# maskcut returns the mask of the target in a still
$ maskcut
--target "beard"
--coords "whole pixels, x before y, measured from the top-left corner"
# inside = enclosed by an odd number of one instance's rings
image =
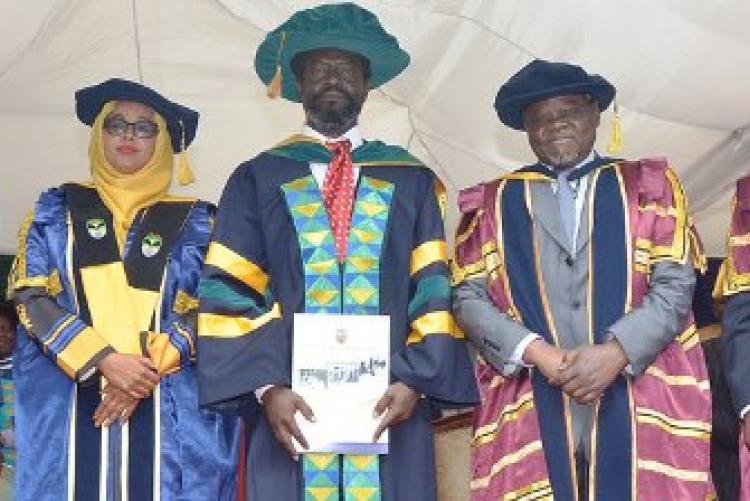
[[[580,150],[548,150],[546,153],[552,166],[565,168],[573,166],[579,159],[581,155]]]
[[[324,89],[312,96],[309,103],[305,103],[305,110],[310,124],[319,132],[327,136],[343,134],[356,123],[362,108],[362,101],[340,87],[335,87],[335,89],[342,93],[345,98],[343,101],[336,102],[323,98],[323,95],[333,88],[329,87]]]

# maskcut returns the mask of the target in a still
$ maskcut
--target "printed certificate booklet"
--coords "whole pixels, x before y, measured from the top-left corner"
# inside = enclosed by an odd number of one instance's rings
[[[306,452],[319,452],[381,454],[388,454],[388,430],[384,432],[377,443],[372,443],[372,436],[380,420],[373,417],[373,409],[389,385],[390,320],[387,316],[318,314],[294,314],[294,332],[292,389],[303,397],[313,411],[317,421],[311,424],[298,412],[296,419],[310,447]],[[295,444],[300,452],[304,452],[299,444]]]

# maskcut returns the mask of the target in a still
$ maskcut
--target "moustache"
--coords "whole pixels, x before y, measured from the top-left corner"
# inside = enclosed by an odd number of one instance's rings
[[[344,95],[347,99],[351,100],[355,99],[351,92],[339,85],[328,85],[321,88],[315,93],[315,97],[317,98],[330,91],[335,91],[340,93]]]

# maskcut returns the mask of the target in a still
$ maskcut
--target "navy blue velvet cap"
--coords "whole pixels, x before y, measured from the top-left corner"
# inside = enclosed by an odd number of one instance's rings
[[[105,104],[110,101],[130,101],[137,102],[149,107],[159,114],[166,122],[171,141],[173,151],[178,154],[182,149],[182,136],[184,127],[184,144],[186,148],[195,137],[198,123],[199,113],[191,109],[169,100],[152,89],[141,84],[123,79],[114,78],[93,86],[80,89],[75,92],[76,114],[82,123],[91,126]]]
[[[525,130],[522,113],[526,106],[555,96],[571,94],[589,94],[597,101],[600,111],[604,111],[613,100],[615,93],[615,87],[604,78],[599,75],[587,73],[584,69],[579,66],[567,63],[545,61],[537,58],[512,76],[499,89],[494,104],[495,109],[501,122],[510,127],[517,130]]]

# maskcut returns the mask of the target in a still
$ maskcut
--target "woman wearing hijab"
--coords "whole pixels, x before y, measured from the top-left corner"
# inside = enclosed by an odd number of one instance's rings
[[[173,173],[174,154],[180,153],[180,182],[192,182],[184,150],[195,136],[199,114],[137,83],[114,79],[75,92],[77,117],[91,128],[89,154],[92,182],[67,184],[43,192],[19,233],[19,250],[11,283],[21,324],[14,361],[14,378],[16,385],[17,499],[51,500],[222,500],[235,498],[238,430],[236,419],[199,409],[193,366],[195,358],[194,327],[197,303],[195,295],[215,208],[206,202],[168,195]]]

